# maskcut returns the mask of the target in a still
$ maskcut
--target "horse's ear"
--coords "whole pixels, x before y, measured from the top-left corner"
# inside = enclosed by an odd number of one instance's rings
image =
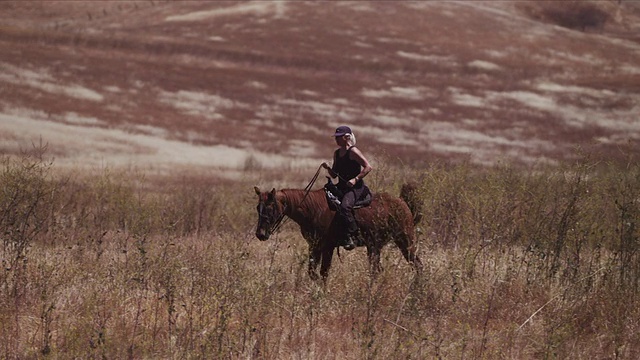
[[[269,198],[275,200],[276,198],[276,190],[274,187],[269,194]]]
[[[260,196],[261,192],[260,189],[256,186],[254,186],[254,190],[258,196],[259,194]]]

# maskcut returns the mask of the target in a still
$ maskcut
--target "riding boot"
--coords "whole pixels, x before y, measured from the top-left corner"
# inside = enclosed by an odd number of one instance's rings
[[[345,242],[343,245],[344,249],[349,251],[354,249],[356,246],[355,239],[356,239],[355,235],[357,234],[353,233],[347,233]]]
[[[352,191],[346,193],[342,199],[342,202],[339,211],[341,217],[344,222],[346,229],[346,237],[345,242],[342,246],[347,250],[352,250],[356,247],[357,235],[358,228],[354,216],[353,209],[353,205],[355,201],[355,193]]]

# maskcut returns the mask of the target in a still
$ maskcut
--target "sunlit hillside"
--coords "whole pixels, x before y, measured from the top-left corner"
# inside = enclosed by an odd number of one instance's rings
[[[334,145],[329,134],[339,124],[352,125],[361,146],[373,159],[384,157],[419,166],[436,159],[467,160],[477,164],[492,164],[505,159],[522,164],[550,163],[574,157],[581,147],[612,160],[639,149],[640,131],[640,7],[632,1],[570,2],[443,1],[405,2],[313,2],[309,1],[189,2],[136,1],[124,2],[40,2],[7,1],[0,3],[0,152],[12,154],[41,141],[47,144],[58,165],[92,166],[123,165],[160,170],[178,166],[214,167],[232,173],[248,166],[266,168],[285,166],[311,171],[329,158]]]

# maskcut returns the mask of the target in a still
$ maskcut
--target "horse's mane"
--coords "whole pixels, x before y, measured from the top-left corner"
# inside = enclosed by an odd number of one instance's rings
[[[291,205],[298,207],[302,205],[306,208],[317,209],[324,209],[328,208],[328,206],[325,193],[323,189],[312,190],[307,193],[305,189],[283,189],[279,190],[284,194],[287,202]]]

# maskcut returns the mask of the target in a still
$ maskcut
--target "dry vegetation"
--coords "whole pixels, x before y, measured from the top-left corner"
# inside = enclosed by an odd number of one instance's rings
[[[372,178],[376,190],[395,191],[405,178],[421,178],[420,195],[426,206],[419,233],[420,253],[426,268],[422,276],[414,272],[395,251],[383,251],[384,272],[375,279],[368,275],[364,251],[342,252],[326,287],[309,279],[306,272],[306,245],[294,227],[287,227],[266,243],[256,241],[253,234],[256,219],[254,194],[235,185],[213,184],[194,178],[180,178],[160,186],[132,171],[103,173],[89,178],[78,175],[54,176],[54,166],[39,152],[2,160],[0,206],[2,234],[0,285],[0,353],[3,358],[315,358],[319,359],[430,358],[636,358],[640,356],[639,321],[640,263],[638,222],[640,218],[640,168],[635,157],[623,168],[585,158],[565,166],[524,171],[503,165],[483,169],[467,165],[435,165],[422,171],[386,166],[383,177]]]
[[[630,1],[218,2],[165,2],[157,1],[63,2],[0,1],[0,358],[424,359],[566,359],[640,359],[640,168],[639,164],[640,114],[640,5]],[[307,245],[291,223],[265,243],[255,240],[256,202],[253,186],[303,188],[318,165],[330,155],[333,142],[326,136],[338,122],[353,125],[376,170],[366,178],[373,190],[397,193],[405,179],[418,179],[425,208],[418,231],[419,253],[426,269],[419,277],[396,251],[382,251],[384,272],[374,279],[368,275],[365,250],[341,251],[326,286],[307,278]]]

